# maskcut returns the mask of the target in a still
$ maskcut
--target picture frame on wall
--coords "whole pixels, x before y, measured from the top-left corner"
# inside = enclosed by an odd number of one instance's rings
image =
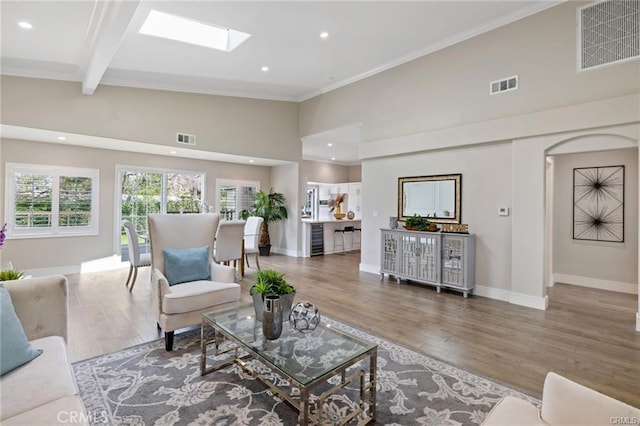
[[[624,199],[625,165],[612,166],[573,168],[573,240],[584,240],[614,242],[624,242]]]

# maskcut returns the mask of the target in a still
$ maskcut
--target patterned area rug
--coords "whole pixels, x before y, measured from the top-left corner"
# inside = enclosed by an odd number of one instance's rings
[[[176,335],[173,352],[165,352],[163,340],[146,343],[116,353],[78,362],[73,365],[80,392],[94,425],[297,425],[297,412],[265,386],[236,365],[200,377],[200,331],[194,330]],[[539,406],[540,402],[536,399],[499,384],[420,354],[334,320],[323,318],[323,322],[327,322],[356,336],[378,344],[377,379],[377,412],[375,424],[396,425],[479,425],[491,409],[503,396],[514,395]],[[322,407],[324,418],[336,423],[359,399],[357,389],[348,389],[328,400]],[[272,374],[271,379],[285,387],[289,384],[281,377]],[[255,360],[253,368],[262,368]],[[211,362],[221,359],[210,356]],[[364,368],[368,368],[368,361],[363,361]]]

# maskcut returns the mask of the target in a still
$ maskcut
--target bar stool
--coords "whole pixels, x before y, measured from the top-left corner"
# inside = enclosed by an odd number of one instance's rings
[[[335,237],[337,233],[341,233],[342,235],[342,253],[344,254],[346,251],[345,247],[346,245],[346,241],[345,234],[347,233],[351,234],[351,246],[353,250],[353,240],[354,230],[355,230],[354,226],[346,226],[342,229],[338,229],[334,230],[334,254],[337,250],[336,243],[339,239]]]
[[[355,228],[354,226],[354,233],[352,239],[352,246],[354,251],[357,251],[361,249],[361,228]],[[357,240],[356,237],[356,232],[358,233],[357,236]]]

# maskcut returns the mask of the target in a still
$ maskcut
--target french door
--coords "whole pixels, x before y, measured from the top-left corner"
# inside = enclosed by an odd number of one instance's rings
[[[149,252],[149,245],[147,221],[148,214],[155,213],[169,213],[180,214],[200,212],[204,190],[205,175],[201,172],[177,171],[166,171],[136,168],[123,166],[118,168],[118,192],[117,196],[119,217],[118,226],[119,243],[118,248],[124,262],[129,259],[126,233],[120,225],[123,220],[127,220],[133,223],[139,236],[139,242],[142,253]]]

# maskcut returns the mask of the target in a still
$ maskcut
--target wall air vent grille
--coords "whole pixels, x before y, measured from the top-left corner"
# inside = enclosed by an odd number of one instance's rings
[[[177,133],[177,140],[176,138],[177,143],[188,145],[196,145],[196,137],[197,136],[183,133]]]
[[[606,0],[580,8],[578,19],[579,70],[586,70],[601,66],[640,58],[640,0]]]
[[[518,89],[518,76],[510,77],[498,80],[492,81],[490,84],[490,93],[491,95]]]

